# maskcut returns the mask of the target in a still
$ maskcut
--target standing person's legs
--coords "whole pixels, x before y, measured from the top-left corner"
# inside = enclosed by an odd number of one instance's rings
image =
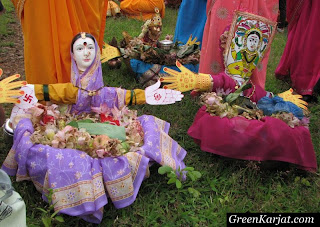
[[[279,9],[280,13],[279,17],[278,30],[279,32],[283,32],[283,30],[286,25],[286,0],[279,0]]]

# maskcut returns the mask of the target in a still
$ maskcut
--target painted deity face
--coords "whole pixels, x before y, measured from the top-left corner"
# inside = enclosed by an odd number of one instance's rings
[[[250,34],[247,38],[247,46],[248,50],[252,52],[256,50],[259,44],[259,40],[260,42],[258,35],[254,34]]]
[[[85,71],[92,63],[95,57],[95,46],[94,42],[91,38],[87,37],[85,38],[80,38],[77,40],[75,42],[73,46],[73,56],[79,70],[81,71]]]

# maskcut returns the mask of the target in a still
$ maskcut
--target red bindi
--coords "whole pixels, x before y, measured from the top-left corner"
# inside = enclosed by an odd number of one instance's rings
[[[85,47],[87,44],[87,42],[82,43],[84,44]]]

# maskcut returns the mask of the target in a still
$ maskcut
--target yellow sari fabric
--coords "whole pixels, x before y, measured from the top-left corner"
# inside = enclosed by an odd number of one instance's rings
[[[121,12],[129,17],[142,20],[147,20],[152,18],[155,13],[155,8],[158,8],[160,12],[161,17],[163,18],[165,14],[165,7],[164,0],[123,0],[120,4]]]
[[[96,39],[100,47],[102,47],[105,24],[108,2],[107,0],[69,0],[65,1],[59,0],[12,0],[23,29],[24,41],[25,69],[26,79],[29,83],[34,84],[38,83],[45,84],[61,83],[70,82],[71,68],[70,43],[73,37],[80,32],[87,32],[92,34]]]

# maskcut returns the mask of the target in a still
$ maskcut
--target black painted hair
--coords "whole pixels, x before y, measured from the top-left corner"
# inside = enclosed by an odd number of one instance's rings
[[[256,31],[251,31],[248,35],[247,37],[252,34],[256,34],[259,38],[260,40],[261,36],[260,33]]]
[[[78,40],[80,37],[81,39],[81,33],[79,33],[72,39],[71,46],[71,51],[73,54],[73,46],[77,39]],[[86,37],[91,38],[95,43],[95,41],[94,37],[90,34],[89,33],[85,33]]]

